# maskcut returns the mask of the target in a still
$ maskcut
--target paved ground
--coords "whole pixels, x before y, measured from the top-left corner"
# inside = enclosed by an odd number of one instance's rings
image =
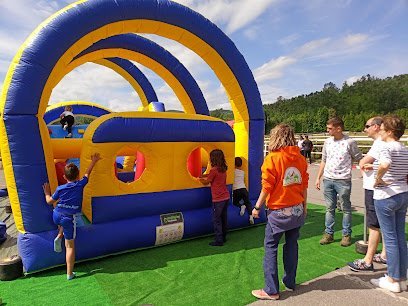
[[[251,304],[253,306],[267,305],[277,303],[284,305],[350,305],[356,306],[365,305],[385,305],[389,306],[400,305],[408,305],[408,292],[396,294],[378,288],[374,288],[369,281],[372,278],[377,278],[383,275],[386,271],[386,267],[381,265],[375,264],[376,272],[359,273],[351,272],[347,267],[339,269],[303,284],[299,285],[295,292],[282,292],[280,301],[258,301]],[[4,207],[9,203],[7,198],[0,201],[0,220],[7,218],[8,233],[10,237],[7,241],[0,246],[0,259],[17,253],[17,244],[16,240],[17,234],[12,217],[5,213]],[[351,199],[354,210],[360,212],[364,212],[364,201],[362,189],[362,180],[358,169],[353,171],[353,185]],[[312,164],[309,170],[310,176],[308,194],[308,202],[318,204],[324,205],[324,200],[322,191],[318,191],[314,188],[314,184],[317,174],[318,168],[318,164]],[[0,188],[5,187],[3,172],[0,169]]]

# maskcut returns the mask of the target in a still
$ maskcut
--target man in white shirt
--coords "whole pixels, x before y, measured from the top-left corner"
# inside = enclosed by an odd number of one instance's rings
[[[328,120],[327,125],[327,131],[331,137],[327,138],[324,144],[322,152],[322,159],[315,184],[315,187],[320,191],[320,180],[323,175],[324,190],[324,195],[326,206],[325,225],[326,229],[320,242],[322,245],[334,242],[335,209],[337,204],[337,196],[339,197],[341,205],[343,208],[343,227],[341,245],[345,247],[351,245],[351,220],[352,218],[350,196],[351,192],[351,174],[353,161],[358,161],[363,157],[357,145],[356,141],[343,133],[344,127],[344,123],[341,118],[335,117]]]
[[[374,271],[373,265],[373,261],[378,263],[387,264],[384,243],[381,254],[376,254],[381,235],[379,222],[377,216],[374,205],[373,192],[374,194],[374,184],[375,180],[374,175],[374,168],[378,168],[378,161],[382,143],[379,133],[382,122],[382,117],[373,117],[366,122],[364,131],[366,132],[368,136],[374,140],[373,144],[369,151],[360,161],[359,165],[363,175],[363,186],[365,194],[365,202],[367,226],[369,229],[369,236],[366,257],[348,263],[351,270],[356,272],[363,271]]]

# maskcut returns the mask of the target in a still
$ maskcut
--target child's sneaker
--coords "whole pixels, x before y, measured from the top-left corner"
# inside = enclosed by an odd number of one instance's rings
[[[66,130],[68,128],[68,124],[66,124],[63,126],[63,130]]]
[[[66,137],[64,138],[72,138],[72,133],[68,133]]]
[[[71,280],[75,278],[76,277],[76,273],[74,272],[73,271],[71,275],[67,275],[67,280]]]
[[[373,258],[373,262],[374,262],[386,265],[387,264],[387,260],[383,258],[382,258],[380,253],[378,253],[374,255]]]
[[[368,265],[363,259],[358,259],[356,260],[348,263],[349,268],[353,271],[355,272],[366,271],[374,272],[374,269],[372,264]]]
[[[250,215],[249,218],[249,222],[252,226],[254,223],[254,219],[252,215]]]
[[[54,251],[60,253],[58,252],[62,252],[62,245],[61,247],[62,239],[58,237],[54,239]]]
[[[240,214],[240,216],[243,216],[245,212],[246,208],[246,206],[245,205],[241,205]]]

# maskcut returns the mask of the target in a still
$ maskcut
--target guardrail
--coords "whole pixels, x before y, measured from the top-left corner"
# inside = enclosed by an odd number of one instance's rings
[[[316,158],[320,158],[324,142],[330,136],[326,133],[320,133],[318,134],[308,134],[309,138],[313,144],[313,148],[312,155]],[[372,145],[373,140],[367,136],[359,135],[354,135],[346,133],[351,138],[357,141],[358,146],[363,153],[363,156],[367,152]],[[268,155],[269,136],[265,136],[264,141],[264,156]],[[408,146],[408,134],[404,134],[400,140],[401,142]],[[296,139],[299,139],[300,134],[296,135]]]

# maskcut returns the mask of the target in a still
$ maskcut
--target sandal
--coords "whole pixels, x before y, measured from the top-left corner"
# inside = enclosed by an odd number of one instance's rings
[[[374,255],[373,258],[373,262],[379,263],[381,264],[385,264],[385,265],[387,264],[387,260],[383,258],[382,258],[380,253],[378,253]]]
[[[279,294],[270,295],[266,293],[263,289],[258,289],[260,290],[252,290],[252,295],[259,299],[264,300],[278,300],[279,298]]]

